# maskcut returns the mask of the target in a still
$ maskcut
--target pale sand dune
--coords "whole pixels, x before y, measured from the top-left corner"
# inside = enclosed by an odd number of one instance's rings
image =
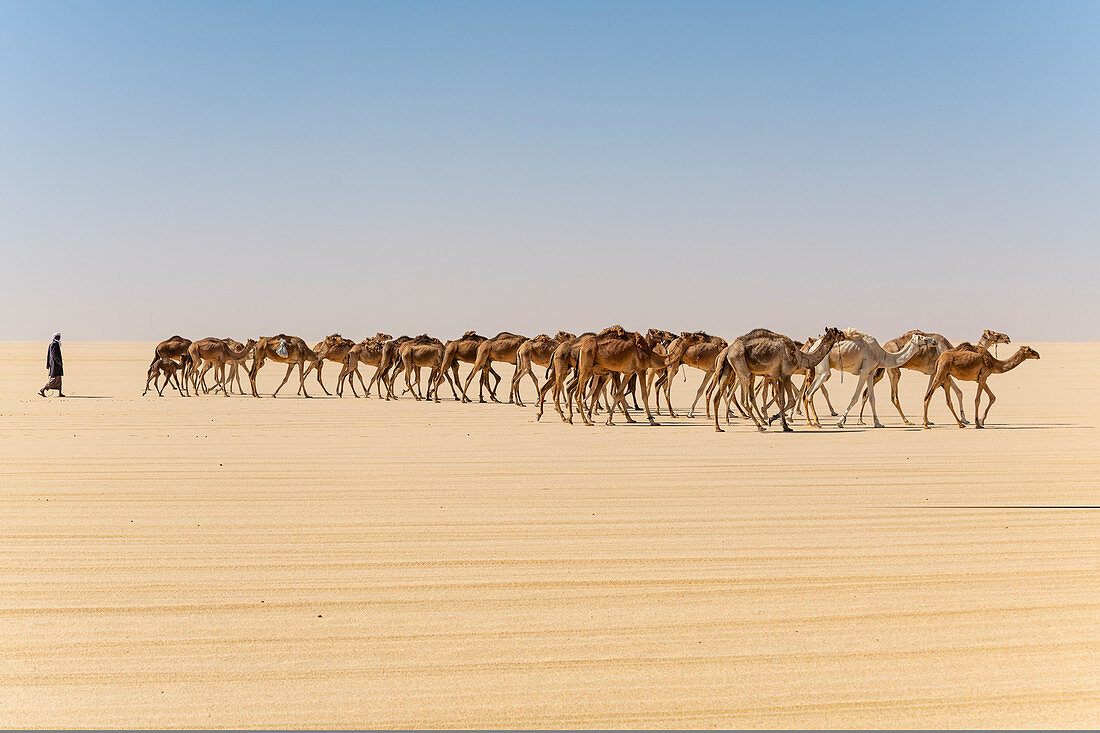
[[[742,424],[719,436],[704,419],[663,420],[666,426],[568,427],[552,413],[535,424],[533,408],[363,400],[140,397],[150,344],[65,344],[67,392],[100,399],[40,399],[45,344],[0,344],[0,727],[149,726],[881,727],[1100,726],[1100,509],[1100,492],[1098,344],[1033,344],[1044,357],[990,381],[999,398],[985,432],[954,427],[939,395],[933,405],[937,429],[904,428],[880,385],[880,415],[889,428],[757,433]],[[916,420],[925,377],[906,373],[902,403]],[[677,405],[689,403],[700,373],[676,384]],[[856,380],[829,383],[836,405],[845,405]],[[269,395],[283,368],[268,364],[260,379]]]

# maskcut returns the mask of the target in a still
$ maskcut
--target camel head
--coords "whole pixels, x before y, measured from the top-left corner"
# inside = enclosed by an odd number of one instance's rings
[[[682,345],[686,347],[698,344],[705,343],[709,338],[705,332],[682,332],[679,338]]]
[[[1028,346],[1024,346],[1019,349],[1023,354],[1023,359],[1040,359],[1039,353]]]
[[[667,344],[677,337],[670,332],[665,330],[649,328],[646,335],[652,342],[659,342]]]
[[[988,341],[992,344],[1010,344],[1011,342],[1010,338],[1005,334],[988,329],[984,329],[982,338]]]
[[[471,331],[466,331],[461,338],[477,337],[479,335],[473,330],[469,330]]]
[[[840,341],[847,340],[851,337],[845,332],[835,327],[826,327],[821,339],[828,341],[833,344]]]
[[[560,330],[555,334],[554,340],[560,343],[569,340],[575,339],[576,337],[574,334]]]

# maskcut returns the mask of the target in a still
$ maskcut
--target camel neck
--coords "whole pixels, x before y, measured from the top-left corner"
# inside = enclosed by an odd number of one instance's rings
[[[1004,373],[1018,366],[1025,360],[1024,349],[1021,347],[1013,356],[1006,360],[999,360],[992,356],[993,367],[993,371],[997,373]]]

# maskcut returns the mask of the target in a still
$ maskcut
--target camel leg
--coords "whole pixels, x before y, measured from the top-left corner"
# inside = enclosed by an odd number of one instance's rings
[[[297,362],[300,384],[300,389],[302,394],[306,399],[311,397],[308,393],[305,388],[305,384],[304,361]]]
[[[324,384],[322,380],[322,370],[325,359],[322,358],[315,363],[316,376],[318,384],[324,392],[326,396],[331,396]]]
[[[545,399],[547,392],[554,388],[554,384],[556,383],[556,377],[548,373],[546,376],[546,381],[538,390],[538,409],[536,415],[536,421],[540,421],[544,410]]]
[[[987,379],[983,379],[979,389],[984,389],[989,399],[988,403],[980,423],[977,421],[977,413],[975,413],[975,421],[976,427],[984,428],[985,426],[989,411],[992,405],[996,400],[995,396],[992,392],[988,385]]]
[[[706,393],[704,401],[707,412],[707,418],[709,418],[711,392],[714,388],[714,369],[705,372],[701,381],[694,400],[688,414],[688,418],[693,418],[696,405],[702,394]]]
[[[364,383],[363,377],[357,365],[353,370],[351,375],[348,380],[352,382],[353,392],[357,398],[359,396],[355,393],[354,386],[354,379],[357,375],[360,385],[363,389],[365,398],[369,396],[366,392],[366,386]]]
[[[793,432],[786,418],[786,413],[788,408],[787,401],[788,395],[792,393],[794,387],[789,387],[787,383],[788,379],[780,378],[779,384],[773,387],[776,394],[777,403],[779,408],[779,415],[783,432]]]
[[[649,390],[643,376],[639,378],[639,383],[641,384],[642,394],[643,408],[650,425],[657,426],[659,425],[654,416],[651,412],[648,398],[649,396]]]
[[[891,401],[896,408],[905,425],[911,425],[913,424],[906,416],[900,404],[899,387],[901,372],[899,368],[895,370],[887,370],[890,383],[891,393]]]
[[[930,378],[924,399],[923,410],[923,429],[930,429],[931,425],[928,420],[928,407],[932,397],[935,392],[943,383],[941,380],[942,374],[938,368],[935,373]]]
[[[482,385],[489,390],[489,395],[491,402],[500,404],[500,402],[495,393],[496,387],[501,381],[499,374],[492,369],[492,363],[490,359],[486,369],[482,371],[481,378]],[[494,386],[490,387],[489,382],[490,376],[490,372],[497,378]]]
[[[406,363],[404,367],[406,388],[402,395],[406,392],[412,392],[414,399],[418,401],[422,398],[419,394],[419,367],[416,367],[417,372],[416,376],[418,385],[416,390],[414,390],[411,381],[414,373],[414,369],[410,368],[410,364]]]
[[[289,379],[295,365],[294,363],[289,363],[283,380],[275,391],[272,396],[277,398],[277,394],[286,383]]]
[[[577,383],[573,394],[577,397],[577,405],[581,412],[582,419],[587,426],[593,425],[591,417],[585,410],[582,398],[588,381],[594,360],[594,356],[583,351],[578,356],[578,362],[576,370],[576,377]]]
[[[753,379],[753,375],[748,374],[746,379],[738,379],[741,383],[742,402],[746,405],[747,412],[760,432],[767,430],[762,421],[757,417],[760,413],[758,405],[756,405]]]
[[[155,387],[156,377],[158,374],[158,372],[150,371],[147,376],[147,380],[142,396],[145,396],[149,390],[150,382],[154,382],[154,389]]]
[[[517,355],[517,360],[515,369],[510,386],[510,402],[514,402],[518,406],[524,406],[519,394],[519,386],[522,376],[529,372],[529,368],[525,365],[521,356]]]
[[[876,401],[873,381],[873,375],[869,375],[866,381],[867,390],[868,390],[873,419],[875,428],[885,427],[880,421],[877,415]]]
[[[533,370],[529,370],[529,375],[533,383],[534,388],[537,394],[541,389],[537,377],[534,373]]]
[[[546,402],[547,394],[552,388],[549,377],[545,383],[539,389],[539,406],[538,410],[535,414],[535,419],[537,423],[542,417],[542,407]]]
[[[816,406],[814,402],[813,395],[809,395],[805,401],[805,410],[808,424],[816,428],[821,428],[819,416],[816,410]],[[811,417],[811,411],[812,413],[812,420]]]
[[[553,389],[553,399],[556,411],[564,422],[571,422],[572,410],[570,406],[570,418],[568,421],[564,412],[561,407],[560,402],[562,391],[565,386],[565,376],[556,373]]]
[[[453,396],[456,401],[459,401],[459,397],[456,388],[456,383],[460,380],[458,363],[457,360],[452,362],[450,370],[454,378],[448,379],[452,392]]]
[[[961,389],[955,381],[955,380],[948,376],[947,384],[950,388],[958,402],[959,408],[959,418],[964,425],[969,423],[965,417],[965,413],[963,405],[963,394]],[[947,397],[949,404],[951,400],[950,396]]]
[[[476,375],[484,369],[485,365],[484,361],[479,358],[475,362],[472,367],[470,372],[464,382],[461,390],[462,394],[462,401],[466,402],[470,401],[467,396],[469,385]],[[484,403],[484,397],[480,392],[482,387],[479,387],[479,403]]]
[[[215,386],[215,392],[219,386],[224,396],[228,397],[229,395],[226,386],[227,377],[226,372],[226,368],[224,363],[220,363],[216,365],[215,372],[215,378],[217,382]]]
[[[856,389],[850,402],[843,415],[838,422],[836,426],[843,428],[850,412],[853,407],[862,395],[863,389],[867,380],[867,372],[861,371],[858,378]]]
[[[984,427],[981,420],[977,419],[980,412],[980,401],[984,388],[984,380],[979,377],[975,395],[974,408],[975,428],[979,429]]]
[[[717,369],[713,379],[716,388],[713,393],[713,411],[715,428],[717,432],[724,432],[720,426],[719,419],[720,405],[725,388],[728,381],[728,377],[725,373],[725,367]],[[708,413],[710,412],[708,407]]]
[[[170,376],[174,383],[174,385],[179,393],[184,397],[184,393],[179,380],[175,373],[172,373]]]

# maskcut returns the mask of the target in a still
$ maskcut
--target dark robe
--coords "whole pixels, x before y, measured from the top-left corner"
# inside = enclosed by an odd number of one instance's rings
[[[55,340],[49,344],[46,364],[49,370],[49,377],[59,377],[63,376],[63,364],[61,350],[59,341]]]

